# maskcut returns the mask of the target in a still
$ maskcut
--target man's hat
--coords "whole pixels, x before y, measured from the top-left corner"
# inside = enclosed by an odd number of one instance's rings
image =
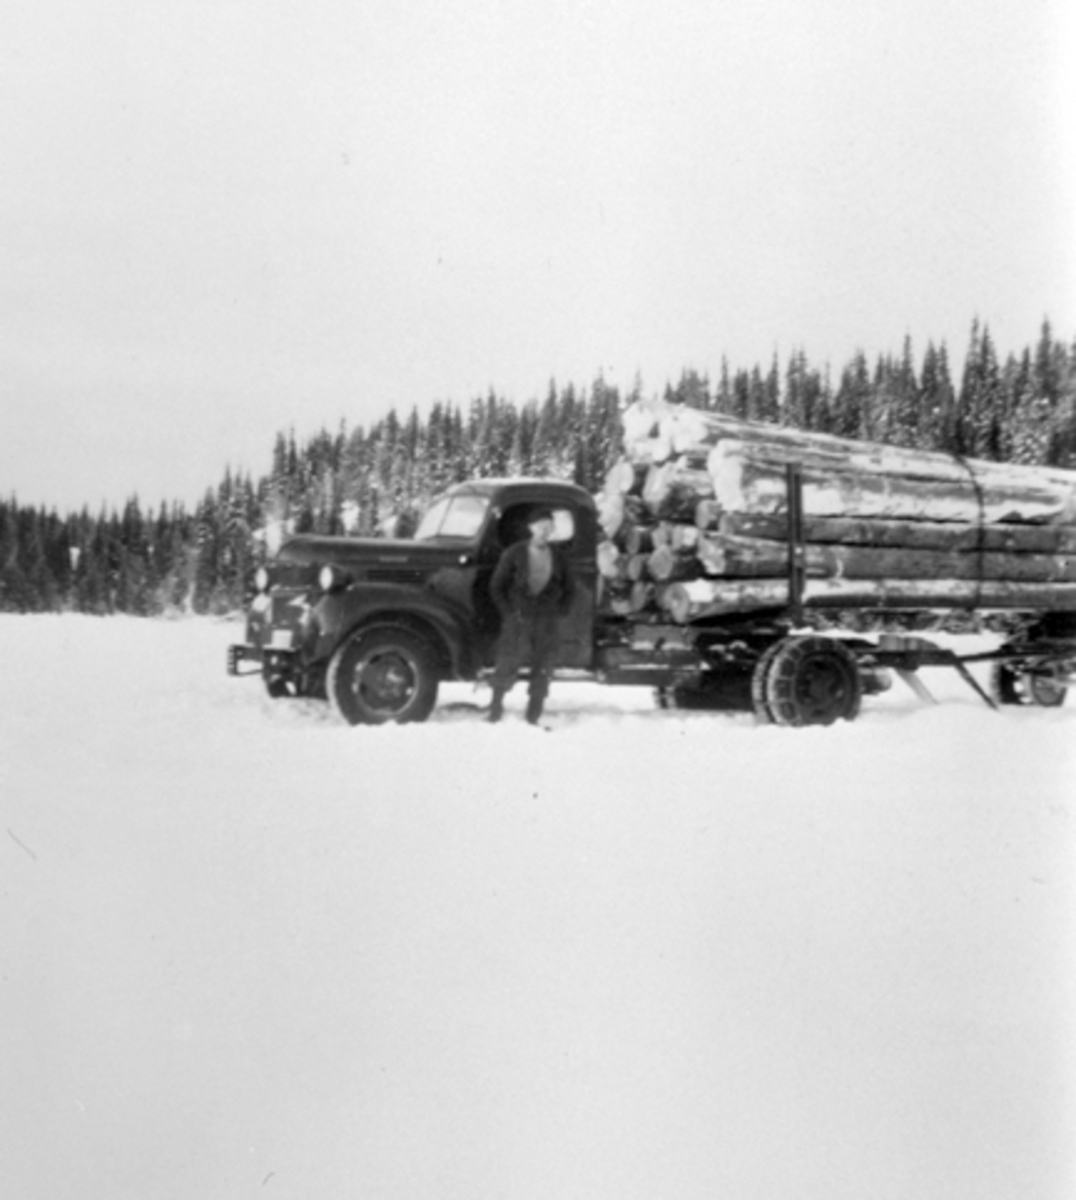
[[[554,514],[551,508],[546,505],[536,505],[530,512],[528,518],[528,524],[534,524],[542,520],[554,521]]]

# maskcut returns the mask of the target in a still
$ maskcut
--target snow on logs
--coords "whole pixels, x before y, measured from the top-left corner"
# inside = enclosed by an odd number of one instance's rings
[[[657,402],[638,402],[623,414],[624,456],[610,471],[598,500],[599,520],[605,539],[598,553],[604,607],[618,614],[654,611],[678,622],[724,613],[785,606],[788,602],[788,466],[797,465],[802,483],[806,581],[804,600],[810,606],[890,608],[986,608],[1076,610],[1076,471],[991,462],[835,437]]]

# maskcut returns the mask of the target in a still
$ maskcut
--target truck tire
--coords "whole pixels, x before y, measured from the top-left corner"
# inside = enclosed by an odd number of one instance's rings
[[[1008,662],[996,662],[991,670],[990,689],[993,698],[1001,705],[1024,705],[1030,701],[1024,690],[1021,673]]]
[[[858,715],[862,696],[862,687],[855,656],[842,643],[827,637],[809,635],[785,638],[774,648],[760,682],[765,708],[774,723],[786,726],[829,725],[840,719],[852,720]],[[758,663],[761,668],[770,652]]]
[[[991,674],[991,694],[1000,705],[1033,705],[1043,707],[1058,707],[1065,703],[1068,687],[1049,667],[1030,668],[1020,669],[1008,662],[1000,662],[995,664]]]
[[[766,682],[774,659],[783,644],[782,640],[769,645],[757,661],[752,674],[751,684],[752,706],[757,720],[763,724],[774,724],[775,719],[767,697]]]
[[[439,682],[436,656],[429,644],[411,630],[388,627],[374,627],[354,634],[339,646],[332,656],[327,673],[327,693],[334,709],[349,725],[418,722],[428,717],[436,701]]]
[[[1030,669],[1023,673],[1023,682],[1026,693],[1032,704],[1043,707],[1056,707],[1064,705],[1067,695],[1067,686],[1050,667]]]

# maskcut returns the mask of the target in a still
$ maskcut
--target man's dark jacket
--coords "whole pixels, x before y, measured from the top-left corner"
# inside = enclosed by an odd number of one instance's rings
[[[536,596],[529,594],[528,541],[522,541],[511,546],[503,553],[493,574],[490,586],[491,597],[503,617],[515,615],[530,619],[541,617],[554,618],[564,617],[569,612],[575,591],[573,575],[566,557],[556,546],[552,546],[552,574],[544,589]]]

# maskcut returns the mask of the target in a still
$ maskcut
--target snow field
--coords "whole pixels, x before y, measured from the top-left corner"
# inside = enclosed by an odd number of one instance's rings
[[[470,708],[486,694],[454,684],[426,726],[350,730],[315,703],[268,701],[258,681],[226,678],[223,651],[241,627],[207,620],[167,622],[67,617],[0,617],[0,802],[0,1004],[4,1070],[0,1091],[0,1194],[35,1199],[271,1197],[772,1198],[1068,1197],[1073,1191],[1076,978],[1073,828],[1076,709],[992,712],[950,672],[923,673],[943,703],[925,707],[904,688],[866,701],[860,721],[820,731],[757,727],[749,716],[657,712],[647,692],[554,684],[548,735],[521,722],[522,688],[495,729]]]

